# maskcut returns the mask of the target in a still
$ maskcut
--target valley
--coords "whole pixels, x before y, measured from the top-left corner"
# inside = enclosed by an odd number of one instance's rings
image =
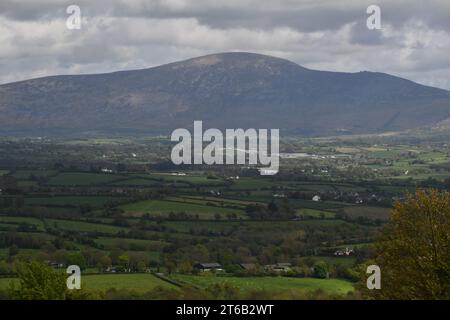
[[[86,280],[86,289],[113,296],[130,295],[151,297],[156,291],[162,297],[196,297],[203,290],[207,299],[215,289],[225,298],[274,297],[278,299],[340,297],[351,295],[360,278],[362,267],[371,256],[373,242],[377,237],[379,230],[388,220],[393,203],[419,188],[434,188],[446,190],[450,189],[450,148],[445,139],[424,143],[419,136],[405,140],[398,136],[374,135],[320,138],[288,137],[281,139],[280,173],[273,176],[260,176],[257,166],[243,165],[216,166],[196,165],[174,166],[170,160],[170,151],[173,144],[168,137],[60,138],[2,138],[0,144],[0,293],[12,280],[13,262],[20,260],[39,260],[63,272],[70,263],[79,265]]]

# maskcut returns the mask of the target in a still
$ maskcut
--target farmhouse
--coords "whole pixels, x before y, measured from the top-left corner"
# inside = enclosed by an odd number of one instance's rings
[[[257,265],[253,263],[244,263],[240,264],[241,268],[243,268],[243,269],[248,271],[255,270],[257,269]]]
[[[350,248],[346,248],[344,249],[340,249],[335,251],[334,254],[336,256],[349,256],[354,254],[354,250]]]
[[[117,272],[116,267],[112,266],[110,266],[106,268],[105,271],[106,272],[112,273],[116,273]]]
[[[49,266],[53,268],[58,268],[56,269],[63,268],[65,267],[65,264],[61,262],[56,261],[52,261],[49,260],[45,261],[47,264]]]
[[[222,266],[218,263],[217,263],[213,262],[215,263],[198,263],[194,265],[194,268],[204,272],[207,271],[223,271]]]
[[[278,198],[286,198],[286,195],[285,194],[281,194],[277,193],[278,194],[273,194],[273,197]]]
[[[292,266],[291,263],[275,263],[277,264],[270,265],[266,265],[265,268],[266,270],[276,272],[286,272],[290,271]]]

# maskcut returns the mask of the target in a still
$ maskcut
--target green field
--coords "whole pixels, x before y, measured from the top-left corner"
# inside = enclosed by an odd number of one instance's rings
[[[182,196],[183,199],[200,201],[201,204],[212,203],[214,203],[222,205],[228,205],[239,206],[244,207],[251,204],[258,204],[258,202],[252,201],[246,201],[237,199],[229,198],[216,197],[206,196]]]
[[[298,216],[306,219],[310,218],[314,218],[316,219],[320,218],[327,219],[331,219],[335,218],[336,214],[333,212],[325,211],[321,210],[309,209],[304,208],[306,209],[297,209],[296,212]]]
[[[356,206],[352,207],[346,207],[342,209],[341,210],[351,218],[355,218],[362,217],[371,219],[375,220],[376,219],[386,220],[390,218],[391,209],[389,208],[376,207],[364,206]]]
[[[45,228],[43,221],[39,219],[30,217],[18,217],[4,216],[0,216],[0,223],[6,223],[17,224],[26,223],[31,225],[35,225],[37,227],[39,231],[43,231]]]
[[[131,179],[116,181],[109,184],[109,185],[114,186],[114,185],[121,186],[128,186],[126,187],[133,186],[155,186],[159,184],[161,184],[160,183],[154,180],[146,179],[142,179],[136,178],[138,179]]]
[[[17,186],[20,188],[25,188],[34,187],[38,186],[38,185],[37,181],[27,180],[21,180],[17,181]]]
[[[85,232],[98,232],[106,234],[115,234],[121,231],[125,232],[129,229],[122,227],[117,226],[102,224],[90,223],[78,221],[63,220],[51,219],[45,219],[46,224],[50,227],[57,229],[72,231]]]
[[[349,204],[341,202],[329,201],[317,201],[298,199],[289,199],[289,203],[295,207],[301,209],[305,208],[310,209],[323,210],[327,211],[328,210],[340,208],[345,206],[349,206]]]
[[[168,182],[181,182],[200,185],[206,185],[210,186],[219,185],[224,185],[225,181],[218,179],[212,179],[205,175],[197,175],[193,174],[181,175],[174,175],[170,173],[153,173],[148,175],[148,177],[159,180],[162,180]]]
[[[3,231],[12,231],[16,230],[16,229],[18,226],[14,224],[10,224],[0,223],[0,230]]]
[[[351,256],[349,257],[344,257],[324,256],[312,256],[308,257],[304,257],[299,260],[304,262],[307,259],[311,259],[316,262],[321,261],[323,261],[330,265],[339,265],[347,267],[351,267],[355,264],[356,260],[356,258]],[[350,248],[354,248],[358,246],[351,245],[346,245]],[[344,246],[339,246],[338,248],[346,247],[346,246],[342,245]]]
[[[71,206],[90,205],[94,207],[100,207],[109,202],[109,201],[120,200],[120,198],[109,197],[103,196],[59,196],[55,197],[43,197],[25,198],[25,205],[43,206],[47,205],[52,206]]]
[[[68,173],[61,173],[51,178],[48,183],[49,185],[60,186],[77,186],[100,185],[110,183],[117,180],[127,178],[124,176],[109,174],[85,173],[73,172]]]
[[[134,289],[132,290],[143,292],[152,290],[157,287],[160,287],[176,289],[177,287],[150,274],[117,274],[115,275],[90,275],[82,277],[82,286],[88,289],[105,290],[112,288],[121,289]]]
[[[98,239],[94,239],[96,243],[105,247],[105,249],[109,250],[124,246],[133,247],[141,247],[147,250],[162,250],[167,244],[166,242],[152,240],[136,239],[112,238],[104,237],[99,237]]]
[[[238,180],[234,180],[231,189],[236,190],[257,190],[271,188],[277,185],[268,179],[260,178],[241,178]]]
[[[146,213],[153,214],[160,214],[165,215],[171,212],[176,213],[183,212],[191,214],[198,214],[200,218],[207,219],[214,219],[214,213],[225,214],[232,214],[243,215],[243,211],[235,209],[196,204],[180,201],[152,200],[147,200],[138,202],[121,206],[121,207],[125,212],[134,216],[141,215]]]
[[[171,278],[180,283],[203,288],[219,283],[226,283],[239,288],[244,292],[248,292],[254,290],[264,290],[273,291],[308,292],[320,289],[328,293],[341,294],[345,294],[353,290],[353,284],[347,281],[336,279],[293,278],[285,277],[226,277],[206,275],[205,276],[183,275],[177,275],[179,274],[171,276]]]
[[[121,289],[128,289],[143,292],[150,291],[157,287],[177,289],[177,287],[150,274],[106,274],[104,275],[86,275],[81,277],[81,284],[82,288],[99,290],[101,291],[105,291],[112,288]],[[16,279],[6,278],[0,278],[0,289],[7,289],[11,281],[17,281]]]
[[[17,255],[36,255],[38,252],[39,254],[39,249],[19,249],[19,254]],[[0,248],[0,259],[5,259],[7,258],[9,253],[9,249],[7,248]],[[0,280],[1,282],[1,277]],[[0,287],[1,289],[1,284]]]
[[[9,170],[0,170],[0,176],[1,176],[5,175],[9,173]]]
[[[49,177],[54,175],[57,174],[57,171],[51,170],[17,170],[12,173],[13,177],[20,180],[26,180],[30,178],[32,176],[39,178],[44,177]]]

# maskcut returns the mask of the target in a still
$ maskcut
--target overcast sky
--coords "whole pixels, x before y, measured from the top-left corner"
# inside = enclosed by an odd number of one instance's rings
[[[384,72],[400,76],[425,84],[450,89],[450,0],[380,0],[376,1],[352,0],[155,0],[0,0],[0,83],[4,83],[48,75],[108,72],[127,69],[145,68],[211,53],[234,51],[246,51],[267,54],[285,58],[312,69],[354,72],[365,70]],[[369,30],[366,26],[367,8],[371,3],[381,6],[382,30]],[[66,8],[74,3],[81,8],[82,22],[80,30],[69,30],[66,26],[67,17]]]

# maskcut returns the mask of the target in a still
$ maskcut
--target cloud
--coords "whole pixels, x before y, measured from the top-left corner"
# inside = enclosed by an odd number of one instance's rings
[[[447,56],[450,51],[450,4],[447,0],[417,1],[406,0],[392,1],[382,0],[377,2],[382,11],[382,30],[367,30],[366,25],[366,9],[373,1],[359,0],[309,0],[305,1],[239,0],[216,1],[196,0],[142,0],[88,1],[42,0],[30,1],[2,0],[0,4],[0,84],[44,75],[106,72],[127,69],[144,68],[210,53],[230,51],[250,51],[283,57],[310,68],[325,70],[354,72],[363,70],[380,71],[408,78],[418,82],[450,89],[450,60]],[[68,30],[65,25],[67,5],[76,4],[82,8],[82,30]]]

